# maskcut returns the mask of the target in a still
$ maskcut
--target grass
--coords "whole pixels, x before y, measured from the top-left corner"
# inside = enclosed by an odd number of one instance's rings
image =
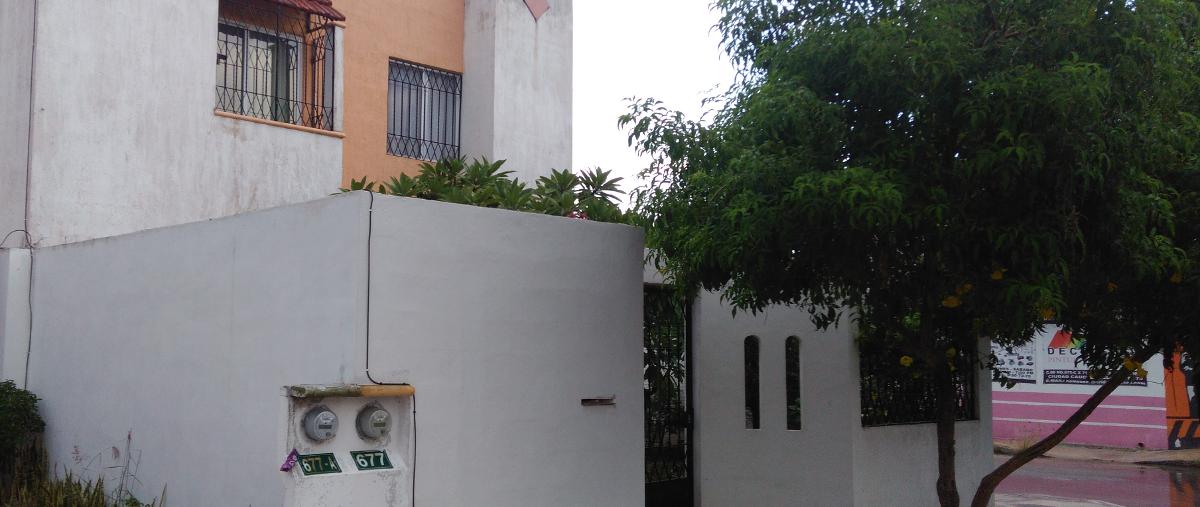
[[[103,479],[89,480],[77,477],[68,472],[60,475],[57,470],[49,470],[46,454],[38,442],[0,462],[0,505],[7,507],[161,507],[165,505],[165,490],[160,498],[148,503],[142,503],[126,491],[116,491],[111,495],[107,492]]]

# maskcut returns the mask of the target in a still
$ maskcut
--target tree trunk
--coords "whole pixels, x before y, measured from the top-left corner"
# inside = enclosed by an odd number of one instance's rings
[[[956,390],[952,374],[947,367],[942,366],[935,378],[935,388],[937,395],[937,419],[936,426],[937,434],[938,476],[936,487],[940,507],[960,507],[960,500],[956,483],[955,458]]]
[[[1122,383],[1132,374],[1130,370],[1122,368],[1104,384],[1054,432],[1028,448],[1017,453],[982,479],[972,501],[971,507],[987,507],[991,497],[1001,481],[1025,464],[1040,456],[1060,443],[1078,426]],[[1140,363],[1146,361],[1155,352],[1151,350],[1138,354],[1134,359]]]

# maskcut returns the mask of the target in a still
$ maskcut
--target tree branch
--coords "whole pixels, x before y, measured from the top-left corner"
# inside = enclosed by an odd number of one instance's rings
[[[1104,384],[1055,431],[1030,447],[1017,453],[982,479],[972,501],[972,507],[986,507],[997,486],[1008,476],[1022,466],[1039,457],[1060,443],[1077,427],[1093,413],[1096,408],[1133,373],[1127,368],[1121,368]],[[1149,359],[1155,353],[1154,348],[1135,354],[1134,360],[1140,363]]]

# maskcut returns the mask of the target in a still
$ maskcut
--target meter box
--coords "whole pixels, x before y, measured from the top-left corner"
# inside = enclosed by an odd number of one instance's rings
[[[366,505],[409,506],[413,503],[412,464],[414,444],[413,386],[301,385],[283,388],[287,400],[286,429],[280,469],[285,485],[285,506],[362,506]]]

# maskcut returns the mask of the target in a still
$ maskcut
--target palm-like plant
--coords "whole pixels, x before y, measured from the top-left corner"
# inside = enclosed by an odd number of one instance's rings
[[[411,197],[478,206],[574,217],[607,222],[622,222],[627,218],[617,205],[617,196],[624,193],[619,189],[620,177],[611,178],[611,172],[599,168],[586,170],[577,175],[568,170],[552,170],[549,175],[538,178],[533,189],[512,176],[513,171],[502,170],[505,160],[491,161],[483,157],[469,162],[462,159],[451,159],[422,163],[419,174],[414,177],[404,174],[392,177],[385,183],[370,182],[366,177],[351,180],[350,188],[340,188],[342,192],[364,190],[406,197]]]

